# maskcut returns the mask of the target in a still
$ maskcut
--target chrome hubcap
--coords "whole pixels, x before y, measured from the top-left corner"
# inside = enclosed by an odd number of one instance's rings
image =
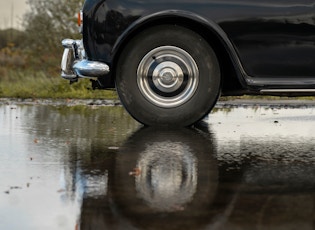
[[[144,97],[150,102],[160,107],[167,108],[175,107],[185,103],[194,95],[199,83],[199,71],[197,65],[192,57],[185,51],[177,47],[171,46],[163,46],[152,50],[142,59],[138,67],[137,74],[137,83],[140,90]]]

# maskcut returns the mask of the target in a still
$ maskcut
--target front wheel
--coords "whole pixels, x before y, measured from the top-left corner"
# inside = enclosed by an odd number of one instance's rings
[[[217,58],[213,50],[205,40],[201,36],[194,32],[185,28],[177,26],[168,26],[156,26],[144,31],[133,38],[127,45],[122,53],[118,62],[116,78],[116,86],[121,102],[130,114],[137,120],[145,125],[154,126],[168,125],[169,126],[188,126],[200,120],[210,111],[217,101],[220,89],[220,70]]]

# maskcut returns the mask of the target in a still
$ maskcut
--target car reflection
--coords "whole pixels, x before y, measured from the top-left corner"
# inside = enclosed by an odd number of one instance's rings
[[[252,157],[245,158],[240,154],[236,154],[219,151],[218,141],[211,130],[211,126],[199,126],[198,128],[171,130],[144,128],[137,131],[112,153],[104,149],[102,153],[108,157],[102,162],[93,161],[89,164],[81,165],[75,180],[83,185],[76,193],[81,195],[81,206],[79,222],[80,229],[216,229],[283,229],[289,226],[297,230],[301,225],[303,229],[312,229],[314,221],[315,182],[315,172],[313,164],[306,164],[297,158],[291,162],[280,158],[271,150],[278,151],[278,148],[263,148],[253,141],[251,145],[235,150],[247,149]],[[100,155],[101,143],[95,142],[90,154],[92,159]],[[230,147],[221,149],[233,149],[234,142],[227,138],[224,144]],[[282,144],[282,138],[274,140],[274,145]],[[243,140],[248,140],[246,135]],[[228,154],[228,159],[223,157]]]
[[[148,225],[152,229],[170,228],[175,229],[198,229],[208,224],[208,209],[216,195],[218,186],[218,172],[217,163],[214,157],[215,149],[212,140],[193,129],[165,130],[150,128],[144,128],[135,133],[117,152],[113,158],[112,163],[108,169],[108,190],[104,196],[94,197],[95,191],[91,194],[84,192],[80,221],[80,229],[147,229]]]
[[[36,106],[22,106],[12,110],[10,106],[0,107],[2,116],[2,149],[1,159],[3,163],[1,180],[2,190],[0,194],[1,214],[0,229],[43,229],[45,225],[53,229],[72,229],[77,222],[76,229],[133,229],[158,229],[251,230],[268,229],[272,230],[291,229],[314,229],[315,217],[315,160],[314,107],[285,108],[243,107],[218,111],[196,127],[190,129],[168,130],[148,128],[141,128],[118,107],[97,109]],[[39,138],[38,142],[34,143],[34,137]]]

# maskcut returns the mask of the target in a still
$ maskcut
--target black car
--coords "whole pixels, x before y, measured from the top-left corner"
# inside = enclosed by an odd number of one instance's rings
[[[122,104],[135,119],[146,125],[159,125],[188,126],[198,121],[208,114],[220,96],[252,94],[298,96],[315,94],[315,0],[169,0],[86,0],[79,16],[81,24],[82,40],[63,39],[64,52],[62,63],[62,77],[73,82],[83,77],[92,78],[93,88],[105,89],[116,88]]]

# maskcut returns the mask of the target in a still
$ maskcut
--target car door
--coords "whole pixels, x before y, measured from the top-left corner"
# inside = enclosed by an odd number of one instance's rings
[[[254,82],[259,79],[277,79],[286,78],[288,81],[300,78],[315,78],[315,29],[314,0],[250,0],[246,1],[228,1],[230,8],[226,9],[230,12],[225,14],[224,18],[219,19],[219,24],[231,41],[236,51],[246,75],[252,78]]]

